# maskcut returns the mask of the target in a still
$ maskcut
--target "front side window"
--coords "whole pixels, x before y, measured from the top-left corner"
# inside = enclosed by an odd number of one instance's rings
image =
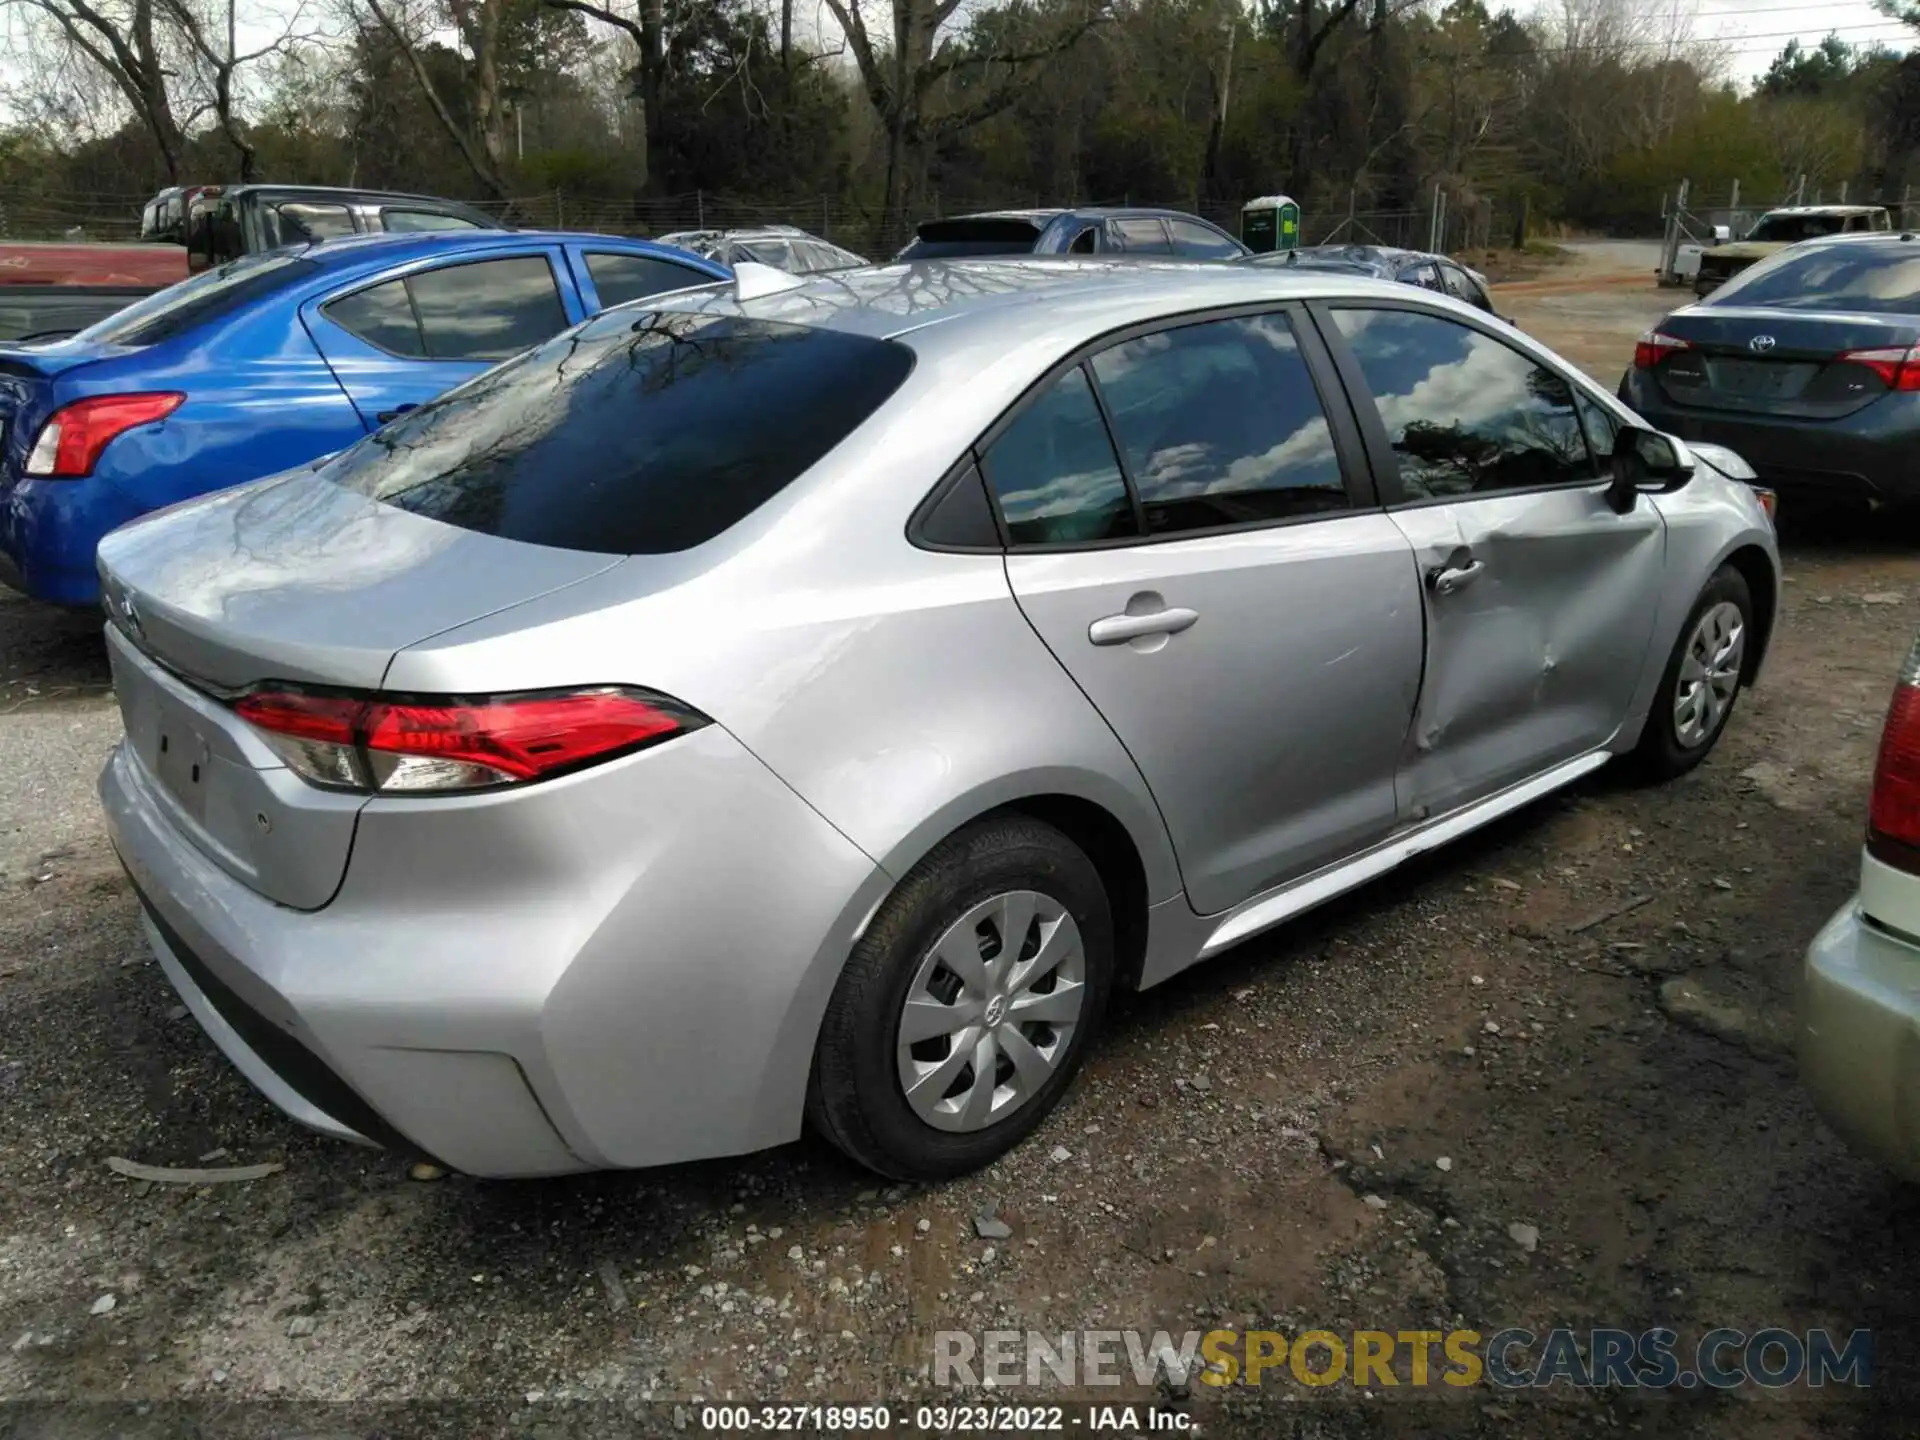
[[[1598,476],[1575,410],[1572,384],[1563,376],[1488,335],[1446,317],[1402,310],[1337,308],[1332,312],[1359,364],[1397,459],[1400,483],[1407,501],[1419,501],[1590,482]]]
[[[1118,218],[1109,222],[1109,233],[1114,243],[1114,248],[1124,253],[1140,255],[1169,255],[1173,252],[1164,226],[1158,217]]]
[[[1188,258],[1212,260],[1233,258],[1241,253],[1240,247],[1221,232],[1197,222],[1170,217],[1167,222],[1175,253]]]
[[[1332,434],[1288,317],[1274,314],[1207,322],[1149,334],[1102,352],[1091,361],[1128,471],[1137,489],[1150,534],[1277,521],[1349,507]]]
[[[1611,461],[1620,425],[1613,415],[1584,391],[1575,386],[1573,393],[1588,444],[1597,464],[1604,466]]]
[[[676,263],[646,256],[601,252],[587,252],[585,259],[602,307],[606,308],[674,290],[715,283],[711,276]]]
[[[543,256],[522,256],[449,266],[417,273],[407,280],[429,357],[442,360],[493,361],[507,358],[557,335],[568,323],[549,262]]]
[[[1039,398],[1020,412],[981,457],[988,482],[998,499],[1010,541],[1016,546],[1084,543],[1132,537],[1138,535],[1132,503],[1099,408],[1083,369],[1077,366],[1060,377]]]
[[[1453,297],[1490,313],[1492,308],[1487,294],[1474,279],[1459,267],[1447,263],[1441,267],[1446,292]]]
[[[623,310],[607,313],[395,420],[325,464],[321,476],[375,500],[464,529],[529,544],[617,555],[671,553],[708,541],[758,509],[864,424],[912,372],[913,353],[897,342],[745,317]]]

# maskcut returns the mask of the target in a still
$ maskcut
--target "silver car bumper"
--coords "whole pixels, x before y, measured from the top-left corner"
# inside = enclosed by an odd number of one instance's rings
[[[1806,953],[1798,1047],[1801,1075],[1823,1116],[1857,1147],[1908,1180],[1920,1181],[1920,949],[1864,920],[1857,897],[1837,912],[1814,938]]]
[[[818,1021],[859,927],[891,884],[879,869],[716,725],[670,744],[523,791],[421,802],[372,801],[361,814],[346,876],[334,901],[318,911],[294,911],[266,899],[214,864],[170,821],[145,770],[124,744],[112,755],[99,784],[111,837],[146,907],[149,939],[169,978],[212,1040],[268,1098],[295,1119],[325,1133],[419,1152],[469,1174],[506,1177],[667,1163],[754,1150],[797,1137]]]

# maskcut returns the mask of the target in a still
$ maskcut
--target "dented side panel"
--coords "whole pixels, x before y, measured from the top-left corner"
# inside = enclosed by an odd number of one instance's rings
[[[1008,554],[1007,573],[1021,611],[1131,753],[1165,819],[1189,899],[1199,913],[1223,911],[1261,890],[1345,857],[1390,832],[1397,816],[1394,777],[1419,685],[1422,639],[1419,589],[1408,543],[1385,513],[1364,512],[1299,524],[1144,545],[1073,552]],[[1194,612],[1186,628],[1115,644],[1094,644],[1089,627],[1111,616],[1150,615],[1170,607]]]
[[[1399,792],[1403,822],[1412,823],[1483,797],[1556,763],[1608,744],[1633,711],[1665,589],[1665,528],[1656,507],[1643,503],[1625,517],[1612,511],[1597,485],[1576,489],[1478,496],[1395,512],[1393,518],[1415,550],[1427,620],[1427,670],[1402,759]],[[1449,592],[1431,577],[1470,570]]]

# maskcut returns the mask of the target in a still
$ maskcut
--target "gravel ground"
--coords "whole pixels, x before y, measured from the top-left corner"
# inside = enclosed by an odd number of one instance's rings
[[[264,1433],[287,1417],[263,1402],[487,1402],[490,1411],[327,1412],[339,1433],[523,1433],[573,1399],[604,1419],[664,1399],[868,1400],[926,1394],[934,1331],[1014,1328],[1498,1329],[1507,1325],[1874,1330],[1875,1384],[1869,1391],[1493,1394],[1282,1390],[1163,1398],[1214,1434],[1785,1435],[1916,1430],[1916,1196],[1848,1153],[1811,1112],[1786,1057],[1801,947],[1851,889],[1873,746],[1893,677],[1920,615],[1920,557],[1862,526],[1790,536],[1785,613],[1768,672],[1705,767],[1661,790],[1598,778],[1159,989],[1125,1002],[1070,1100],[1027,1146],[984,1174],[936,1189],[882,1188],[814,1140],[739,1161],[543,1183],[415,1182],[396,1158],[309,1138],[256,1097],[187,1018],[142,948],[133,901],[93,816],[92,777],[118,730],[94,627],[0,594],[0,1400],[0,1435],[127,1432],[138,1412],[71,1402],[140,1402]],[[1677,297],[1616,279],[1612,250],[1504,291],[1503,307],[1611,385],[1633,336]],[[111,1172],[108,1156],[165,1165],[280,1163],[267,1179],[201,1188],[146,1184]]]

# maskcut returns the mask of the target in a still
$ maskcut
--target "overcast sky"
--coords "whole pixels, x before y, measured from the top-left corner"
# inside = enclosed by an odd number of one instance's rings
[[[1877,41],[1904,50],[1914,42],[1914,31],[1879,14],[1870,0],[1828,0],[1822,4],[1791,3],[1787,0],[1699,0],[1698,37],[1718,39],[1726,45],[1734,75],[1747,81],[1762,73],[1790,38],[1799,37],[1804,45],[1812,46],[1831,31],[1853,45],[1869,45]]]

